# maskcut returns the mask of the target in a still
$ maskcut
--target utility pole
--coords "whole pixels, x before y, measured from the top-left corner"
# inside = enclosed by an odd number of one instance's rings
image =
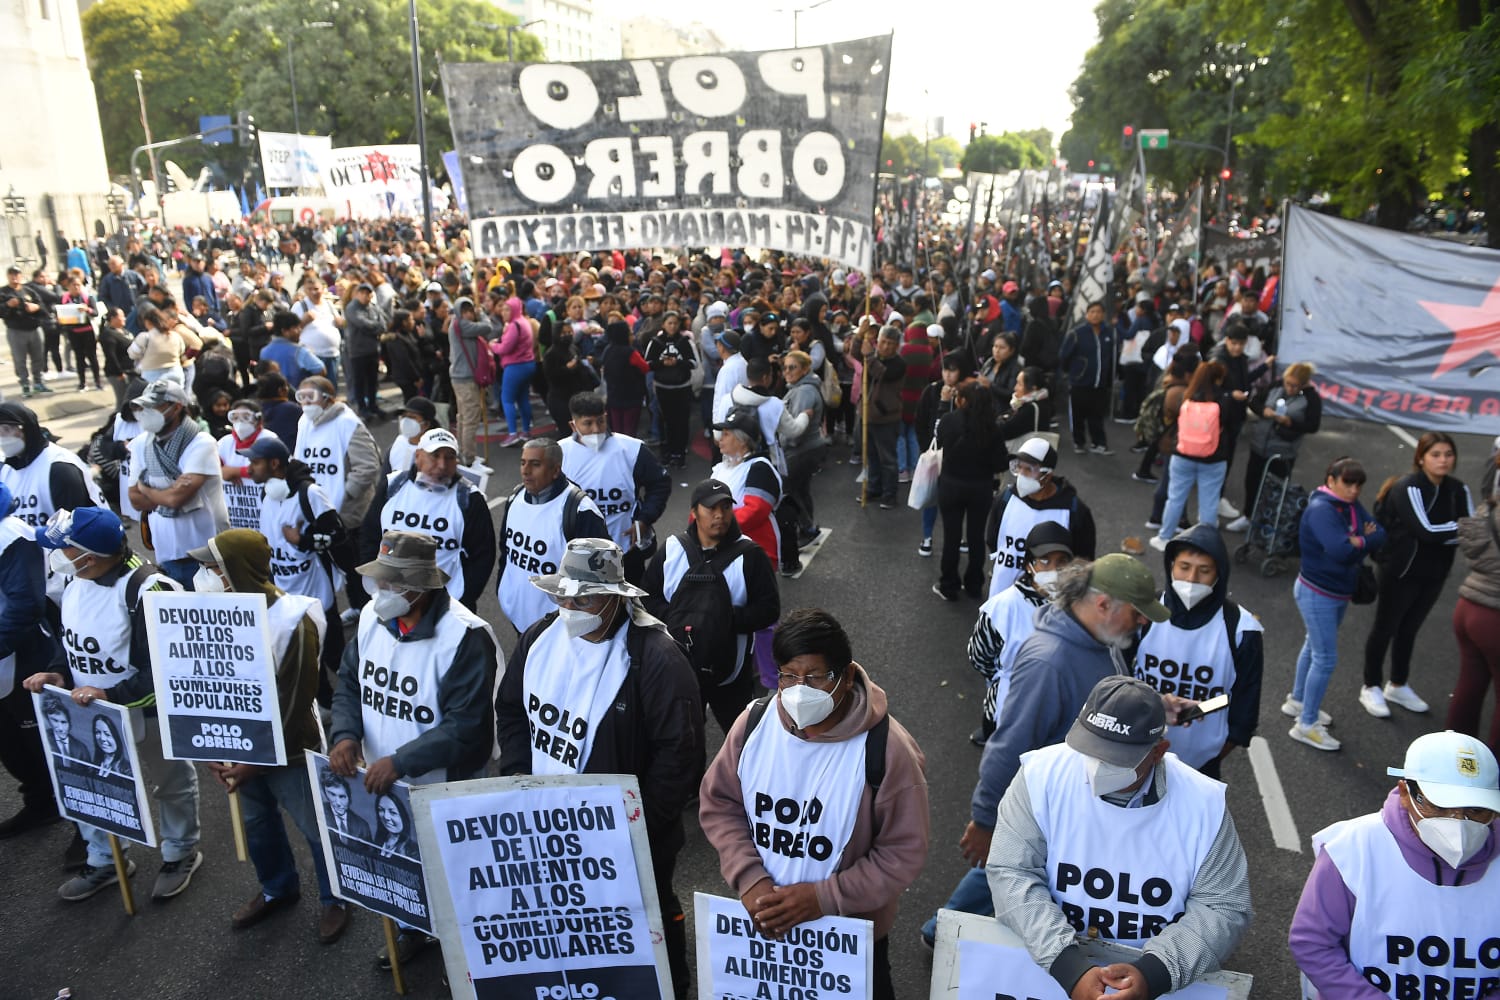
[[[423,238],[431,249],[433,242],[432,203],[427,160],[428,155],[419,46],[419,27],[415,0],[408,0],[409,12],[413,91],[419,151],[419,172],[423,213]]]
[[[133,73],[138,96],[140,114],[147,146],[151,146],[153,142],[147,111],[143,88],[143,73],[137,68]],[[157,204],[163,224],[165,224],[163,194],[160,182],[157,158],[154,150],[151,150],[149,159],[153,184],[156,191]]]

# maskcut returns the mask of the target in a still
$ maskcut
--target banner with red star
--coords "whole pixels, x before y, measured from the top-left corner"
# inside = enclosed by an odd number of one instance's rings
[[[1405,234],[1326,216],[1292,205],[1285,226],[1285,257],[1281,287],[1279,365],[1308,360],[1319,368],[1314,380],[1331,415],[1464,433],[1500,434],[1500,252],[1435,238]]]

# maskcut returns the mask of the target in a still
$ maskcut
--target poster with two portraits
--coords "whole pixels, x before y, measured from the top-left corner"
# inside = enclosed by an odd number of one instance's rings
[[[48,685],[32,696],[58,807],[63,817],[104,830],[118,838],[154,847],[157,841],[136,745],[145,720],[124,706],[97,699],[84,706],[75,702],[68,690]]]

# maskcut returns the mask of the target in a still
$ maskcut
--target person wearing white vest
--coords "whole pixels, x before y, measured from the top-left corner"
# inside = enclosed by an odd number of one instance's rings
[[[1109,675],[1094,686],[1063,742],[1024,754],[1019,774],[1002,799],[985,867],[998,919],[1022,938],[1033,960],[1075,1000],[1100,1000],[1109,989],[1122,1000],[1148,1000],[1184,988],[1226,962],[1252,919],[1247,860],[1225,801],[1225,786],[1194,771],[1168,752],[1166,707],[1154,688],[1135,678]],[[1084,952],[1078,939],[1093,937],[1141,949],[1137,959],[1098,967]]]
[[[321,907],[317,939],[325,945],[337,941],[348,925],[350,909],[333,895],[324,859],[304,751],[321,747],[313,700],[318,686],[319,648],[326,621],[321,603],[312,598],[286,593],[272,582],[270,545],[258,531],[232,528],[191,553],[202,565],[199,592],[217,590],[265,595],[272,643],[271,651],[288,762],[282,767],[210,763],[206,765],[226,791],[239,792],[247,849],[260,889],[231,916],[231,927],[241,931],[296,903],[300,894],[298,873],[281,814],[283,810],[306,839],[311,850]]]
[[[364,517],[373,500],[381,469],[381,459],[378,447],[366,426],[343,402],[336,399],[334,384],[322,375],[303,379],[297,389],[296,400],[303,410],[297,428],[293,458],[304,462],[339,514],[351,538],[349,552],[361,552],[359,535]],[[346,591],[351,607],[361,608],[369,598],[363,589],[355,584],[353,560],[349,559],[341,567],[349,579]]]
[[[13,515],[34,528],[45,525],[56,511],[98,505],[103,501],[86,465],[70,450],[49,441],[33,411],[21,403],[0,402],[0,482],[9,488],[16,505]]]
[[[552,438],[540,437],[527,441],[521,449],[520,470],[521,482],[502,507],[498,537],[499,550],[496,593],[499,606],[519,635],[554,608],[551,601],[529,582],[531,576],[554,574],[569,540],[581,538],[607,539],[611,536],[601,511],[585,491],[562,473],[563,451]]]
[[[637,583],[655,547],[654,525],[664,512],[672,492],[671,475],[639,438],[610,430],[603,397],[594,392],[581,392],[569,398],[572,434],[559,442],[562,452],[562,473],[586,492],[600,509],[612,539],[626,552],[627,577]]]
[[[886,693],[853,658],[849,639],[838,621],[821,609],[807,608],[789,612],[775,633],[773,652],[778,671],[778,694],[755,702],[736,720],[700,784],[699,823],[708,841],[718,851],[721,873],[762,934],[780,940],[796,925],[827,915],[857,916],[874,922],[873,1000],[893,1000],[888,940],[901,894],[915,881],[926,863],[930,830],[924,754],[909,733],[889,713]]]
[[[985,543],[994,563],[988,593],[992,598],[1011,585],[1021,573],[1025,560],[1025,538],[1034,525],[1047,519],[1069,527],[1075,557],[1093,560],[1096,549],[1096,529],[1091,510],[1079,498],[1073,485],[1055,471],[1058,460],[1057,450],[1043,437],[1030,437],[1023,443],[1012,458],[1011,467],[1015,482],[1002,490],[992,505],[985,529]]]
[[[1313,835],[1316,858],[1289,927],[1289,949],[1299,968],[1324,1000],[1378,1000],[1383,997],[1500,998],[1500,774],[1494,753],[1476,737],[1448,731],[1423,735],[1408,746],[1402,768],[1388,768],[1387,774],[1401,779],[1388,794],[1380,811],[1335,824]]]
[[[1164,552],[1168,586],[1160,599],[1172,614],[1168,622],[1147,625],[1137,646],[1132,673],[1162,693],[1175,695],[1193,703],[1228,694],[1229,708],[1206,715],[1187,726],[1173,726],[1168,733],[1176,756],[1185,763],[1218,780],[1222,762],[1235,747],[1247,747],[1257,728],[1263,669],[1262,626],[1252,613],[1228,599],[1230,564],[1228,552],[1216,527],[1200,524],[1174,536]]]
[[[254,443],[262,437],[276,438],[275,433],[263,427],[260,406],[256,400],[242,399],[233,402],[227,415],[231,431],[218,440],[221,479],[231,528],[259,529],[263,487],[253,481],[249,473],[249,452]]]
[[[704,736],[697,681],[685,656],[662,623],[646,612],[637,599],[645,592],[625,580],[622,550],[606,537],[569,540],[555,570],[530,576],[528,582],[554,610],[527,628],[506,667],[495,702],[501,774],[629,774],[638,778],[675,997],[687,997],[689,972],[684,915],[671,883],[677,856],[685,841],[680,815],[693,794],[704,763]]]
[[[438,541],[437,564],[448,577],[447,589],[450,596],[474,612],[496,561],[495,528],[484,495],[459,473],[458,441],[450,431],[438,427],[423,433],[409,468],[393,472],[378,484],[375,501],[370,505],[363,531],[368,538],[393,530],[411,530],[431,535]]]
[[[153,899],[167,899],[183,891],[204,858],[200,852],[199,793],[196,770],[191,761],[164,759],[155,714],[155,690],[142,594],[151,590],[179,590],[178,584],[137,559],[129,550],[121,520],[109,509],[96,507],[60,512],[47,527],[37,529],[36,542],[49,551],[49,563],[66,582],[61,598],[63,644],[67,659],[66,671],[35,673],[26,680],[27,689],[39,693],[45,684],[72,689],[72,700],[83,706],[99,699],[130,708],[139,741],[139,758],[160,811],[159,840],[163,863],[153,889]],[[79,823],[79,828],[87,844],[87,861],[79,874],[59,887],[60,898],[79,902],[118,882],[107,832]],[[128,860],[127,872],[134,873],[135,863]]]
[[[404,402],[397,411],[398,431],[390,446],[387,456],[386,472],[402,472],[410,470],[417,446],[421,437],[426,431],[440,427],[435,405],[431,400],[421,396],[415,396]]]

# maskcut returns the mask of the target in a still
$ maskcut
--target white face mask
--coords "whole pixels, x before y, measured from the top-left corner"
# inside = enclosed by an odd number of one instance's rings
[[[593,451],[598,452],[602,447],[606,439],[606,435],[602,433],[597,433],[593,434],[580,434],[579,437],[580,442]]]
[[[1085,767],[1092,792],[1097,797],[1102,797],[1128,788],[1138,780],[1136,770],[1107,762],[1091,757],[1085,757]]]
[[[1173,580],[1171,585],[1173,590],[1186,608],[1191,609],[1212,594],[1214,588],[1209,585],[1189,581]]]
[[[137,422],[144,432],[155,434],[159,433],[165,428],[165,417],[162,412],[153,408],[143,408],[138,411]]]
[[[407,417],[401,417],[398,423],[399,434],[404,438],[410,439],[418,436],[421,432],[421,425],[415,418]]]
[[[1420,818],[1415,824],[1415,829],[1423,843],[1436,855],[1451,867],[1456,869],[1476,854],[1486,844],[1491,827],[1471,820],[1454,817]]]
[[[600,615],[579,609],[565,608],[559,608],[559,617],[562,621],[566,632],[570,638],[578,638],[591,633],[603,627],[604,621]]]
[[[53,549],[49,555],[48,562],[50,570],[55,574],[63,576],[72,576],[77,573],[78,567],[75,561],[68,558],[62,549]]]
[[[271,478],[266,481],[263,487],[265,499],[278,502],[286,500],[290,494],[289,486],[286,480],[282,478]]]
[[[782,706],[799,730],[804,730],[825,720],[833,711],[836,704],[832,694],[806,684],[798,684],[793,687],[781,690],[779,694]]]
[[[224,593],[228,589],[220,575],[212,570],[207,566],[200,566],[193,578],[193,590],[198,593]]]
[[[1032,577],[1037,588],[1044,593],[1050,595],[1055,593],[1055,588],[1059,574],[1057,570],[1041,570],[1033,572]]]
[[[17,436],[0,437],[0,456],[7,459],[20,455],[25,449],[25,437]]]
[[[232,428],[235,435],[239,440],[243,441],[248,439],[256,433],[256,423],[248,421],[237,421],[232,423]]]
[[[304,404],[302,407],[303,412],[311,421],[316,422],[324,411],[324,407],[320,404]]]
[[[1027,476],[1020,474],[1016,474],[1016,492],[1021,497],[1028,497],[1040,491],[1042,487],[1042,483],[1040,479]]]
[[[372,599],[371,605],[376,616],[383,621],[389,621],[404,616],[410,612],[412,603],[408,596],[402,592],[383,589],[377,589]]]

